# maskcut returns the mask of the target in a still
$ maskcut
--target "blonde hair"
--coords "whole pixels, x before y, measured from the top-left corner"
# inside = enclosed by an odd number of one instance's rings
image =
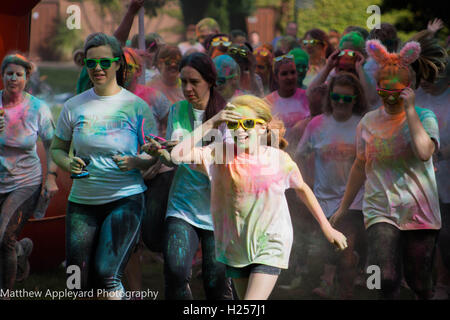
[[[229,103],[236,107],[240,107],[249,108],[257,114],[257,117],[263,120],[267,123],[267,141],[268,145],[271,145],[271,139],[272,135],[271,133],[273,130],[278,132],[278,139],[279,143],[278,148],[283,149],[287,147],[288,143],[283,137],[286,131],[285,127],[283,122],[277,118],[272,116],[271,107],[262,99],[258,97],[251,95],[242,95],[233,98]]]

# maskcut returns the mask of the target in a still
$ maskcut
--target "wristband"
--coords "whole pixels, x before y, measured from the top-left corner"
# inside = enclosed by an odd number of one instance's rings
[[[48,171],[47,175],[48,174],[49,175],[50,174],[55,176],[56,178],[58,176],[56,172],[52,171]]]

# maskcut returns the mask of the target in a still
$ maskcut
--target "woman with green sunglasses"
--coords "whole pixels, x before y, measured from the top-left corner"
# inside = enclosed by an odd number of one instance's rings
[[[302,172],[313,172],[312,181],[314,192],[328,219],[337,210],[344,193],[350,170],[356,156],[356,128],[367,108],[363,89],[356,77],[350,73],[340,73],[332,78],[328,87],[326,103],[323,107],[324,113],[313,118],[308,124],[297,148],[295,159],[299,165]],[[338,298],[348,299],[352,297],[353,291],[353,282],[357,272],[357,264],[356,257],[353,252],[356,246],[364,248],[365,240],[362,210],[362,189],[350,208],[351,212],[346,220],[336,227],[347,235],[349,248],[337,258],[327,244],[317,238],[320,230],[315,230],[314,226],[309,222],[311,236],[304,240],[318,248],[309,252],[309,256],[315,261],[320,261],[324,266],[321,285],[312,292],[324,298],[330,298],[336,273],[339,283]],[[359,251],[359,256],[364,257],[364,250]],[[313,168],[309,167],[310,163]]]
[[[99,33],[88,39],[84,48],[89,77],[93,84],[92,88],[68,100],[64,106],[57,123],[55,135],[51,147],[51,154],[56,164],[76,176],[86,169],[90,175],[83,179],[74,179],[69,197],[66,219],[66,257],[67,265],[78,265],[81,270],[81,290],[88,290],[99,286],[108,292],[108,299],[123,299],[125,291],[120,280],[134,245],[138,239],[144,210],[144,192],[146,188],[140,170],[145,170],[158,160],[145,155],[138,155],[139,147],[144,144],[144,136],[148,134],[158,134],[156,121],[148,105],[141,99],[124,88],[124,56],[119,42],[114,37]],[[113,243],[114,250],[110,250]]]

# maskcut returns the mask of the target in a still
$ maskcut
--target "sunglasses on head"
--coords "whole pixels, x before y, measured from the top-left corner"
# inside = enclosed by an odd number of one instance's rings
[[[338,56],[342,56],[347,55],[351,57],[354,57],[355,56],[355,52],[351,50],[345,49],[341,51],[340,52],[338,55]]]
[[[222,45],[222,46],[229,47],[232,43],[230,42],[228,37],[214,37],[211,42],[211,46],[215,46],[214,47]]]
[[[264,124],[265,122],[264,120],[260,119],[241,119],[236,121],[230,122],[232,121],[227,121],[227,125],[228,129],[232,130],[236,130],[239,128],[240,124],[244,130],[254,129],[256,125],[256,123]]]
[[[216,83],[217,86],[220,86],[225,84],[227,80],[234,78],[237,74],[231,74],[227,76],[221,76],[217,78]]]
[[[273,60],[276,62],[277,62],[281,61],[285,59],[290,60],[294,60],[294,56],[291,54],[285,54],[287,55],[282,55],[274,58]]]
[[[118,61],[121,59],[118,57],[114,57],[116,58],[111,58],[91,59],[84,59],[84,62],[86,66],[88,69],[92,69],[96,68],[99,63],[100,65],[100,66],[103,70],[108,69],[111,67],[113,61],[114,62]]]
[[[382,88],[377,87],[377,93],[380,97],[385,98],[392,95],[393,97],[397,99],[400,95],[402,91],[410,86],[410,84],[407,84],[409,85],[401,89],[390,90]]]
[[[330,97],[332,101],[338,102],[341,100],[345,103],[351,103],[356,97],[356,95],[343,95],[336,93],[332,92],[331,94],[330,92]]]
[[[228,53],[233,54],[238,54],[243,57],[247,57],[249,53],[247,50],[235,47],[232,47],[228,49]]]
[[[308,40],[304,39],[306,40],[303,40],[303,43],[305,46],[309,44],[309,45],[313,45],[320,44],[323,42],[321,41],[316,39],[312,39]]]

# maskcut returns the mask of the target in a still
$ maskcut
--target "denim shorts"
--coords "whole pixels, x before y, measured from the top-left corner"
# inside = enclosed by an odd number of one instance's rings
[[[281,269],[276,267],[260,264],[250,264],[250,265],[240,268],[238,268],[226,265],[226,276],[230,278],[249,278],[251,273],[260,273],[272,275],[278,275],[281,273]]]

